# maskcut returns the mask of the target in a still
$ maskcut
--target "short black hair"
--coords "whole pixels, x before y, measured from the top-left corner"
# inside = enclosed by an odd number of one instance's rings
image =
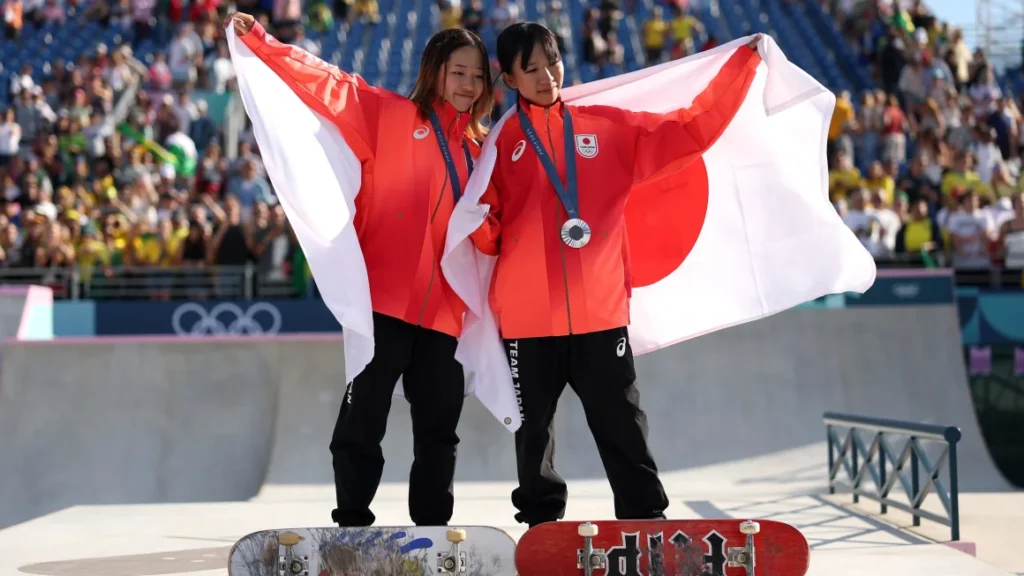
[[[520,60],[520,66],[525,70],[536,44],[541,45],[550,64],[558,63],[561,58],[556,37],[553,32],[541,24],[534,22],[519,22],[506,27],[499,35],[497,39],[497,56],[500,67],[502,73],[512,74],[514,62],[517,56]]]

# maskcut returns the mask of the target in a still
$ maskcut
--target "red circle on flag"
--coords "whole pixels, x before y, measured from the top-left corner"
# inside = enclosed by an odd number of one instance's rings
[[[585,137],[584,139],[583,137],[583,144],[586,145],[590,145],[590,139]]]
[[[625,208],[625,217],[630,256],[630,272],[634,288],[652,285],[665,278],[680,267],[692,250],[705,224],[709,194],[708,174],[703,159],[699,157],[683,170],[669,169],[660,176],[646,182],[632,190]]]

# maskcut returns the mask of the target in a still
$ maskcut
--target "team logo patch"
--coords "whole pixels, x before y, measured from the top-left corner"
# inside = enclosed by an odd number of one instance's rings
[[[511,158],[513,162],[518,161],[525,151],[526,147],[526,143],[525,140],[521,140],[516,146],[513,151]]]
[[[428,136],[430,131],[426,126],[422,126],[413,132],[413,137],[418,140],[422,140]]]
[[[598,144],[596,135],[592,134],[581,134],[575,136],[576,148],[580,155],[585,158],[594,158],[598,153]]]

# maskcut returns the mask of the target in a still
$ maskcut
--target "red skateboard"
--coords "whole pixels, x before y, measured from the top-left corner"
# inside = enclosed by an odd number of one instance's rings
[[[787,524],[768,520],[751,521],[731,520],[642,520],[638,521],[549,522],[530,529],[519,539],[515,555],[515,565],[521,576],[774,576],[805,576],[809,567],[809,546],[803,535],[795,528]]]

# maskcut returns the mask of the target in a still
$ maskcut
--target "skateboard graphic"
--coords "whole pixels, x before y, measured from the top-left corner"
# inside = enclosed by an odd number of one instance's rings
[[[602,521],[581,523],[568,521],[543,523],[530,529],[519,539],[515,554],[515,564],[520,576],[562,576],[566,575],[607,576],[804,576],[809,569],[809,546],[803,535],[791,525],[768,520],[641,520],[637,521]]]
[[[505,576],[514,574],[515,541],[504,531],[488,526],[472,526],[461,528],[433,527],[376,526],[361,528],[344,528],[332,527],[261,531],[246,535],[232,547],[228,560],[229,576],[424,576],[428,574],[455,574],[469,576]]]

